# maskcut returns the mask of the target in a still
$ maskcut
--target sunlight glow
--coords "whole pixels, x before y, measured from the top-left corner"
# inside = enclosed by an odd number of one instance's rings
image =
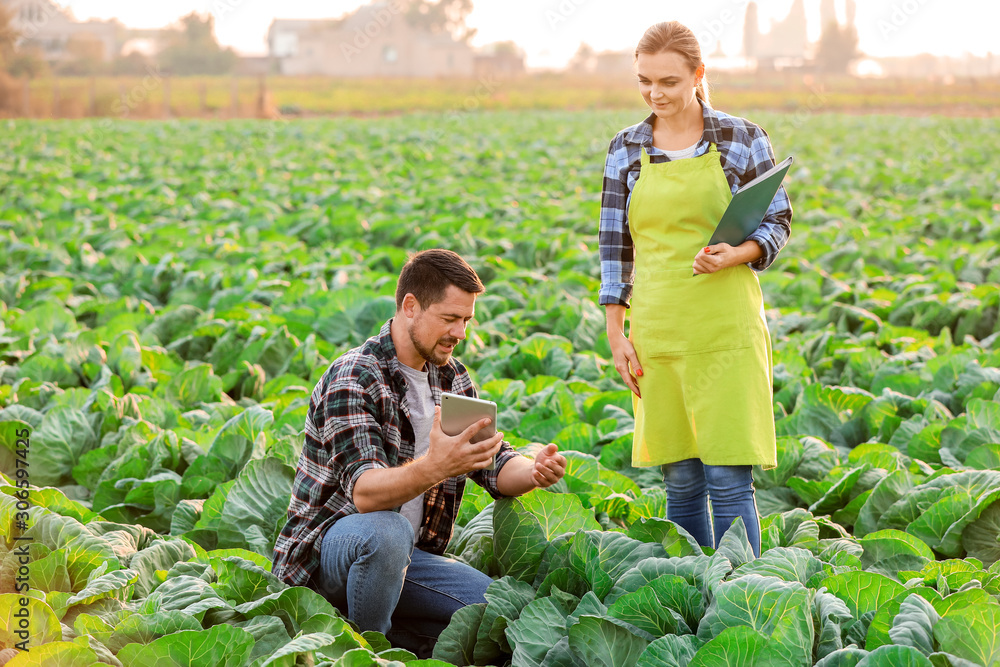
[[[513,40],[526,51],[528,67],[563,67],[584,41],[596,50],[630,50],[648,25],[661,20],[679,19],[697,33],[706,56],[721,48],[726,57],[741,57],[743,26],[747,0],[709,0],[697,3],[674,0],[476,0],[467,23],[478,31],[471,43],[477,47],[495,41]],[[914,55],[920,53],[959,56],[966,52],[981,56],[999,47],[994,27],[1000,23],[1000,3],[960,0],[944,3],[921,0],[865,0],[857,2],[857,25],[861,51],[875,57]],[[260,0],[172,0],[168,2],[136,2],[132,0],[63,0],[63,6],[68,6],[78,19],[118,17],[128,27],[153,28],[168,25],[190,11],[212,12],[216,18],[216,32],[221,43],[247,55],[266,54],[265,34],[273,18],[327,18],[341,16],[363,4],[358,0],[285,0],[279,4]],[[784,18],[794,0],[760,0],[758,4],[760,29],[767,31],[773,20]],[[811,41],[819,37],[820,0],[804,0]],[[844,0],[835,0],[840,21],[845,15]]]

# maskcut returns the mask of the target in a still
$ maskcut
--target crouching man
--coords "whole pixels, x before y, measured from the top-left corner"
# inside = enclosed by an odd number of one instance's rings
[[[314,389],[306,421],[304,446],[299,460],[287,520],[275,546],[273,572],[288,584],[312,586],[361,628],[386,633],[391,641],[424,657],[455,611],[466,605],[485,601],[484,594],[492,579],[473,568],[442,556],[451,536],[467,476],[494,497],[515,496],[554,484],[563,476],[566,462],[553,443],[542,449],[533,460],[515,453],[499,432],[486,440],[475,436],[490,420],[481,420],[456,437],[447,436],[440,427],[441,392],[477,396],[468,371],[452,355],[474,313],[475,299],[485,289],[475,271],[455,252],[430,249],[413,256],[402,269],[396,289],[396,313],[373,338],[334,361]],[[484,470],[496,455],[495,471]]]

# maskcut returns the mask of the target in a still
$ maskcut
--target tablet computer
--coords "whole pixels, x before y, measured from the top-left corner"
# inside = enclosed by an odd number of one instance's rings
[[[488,417],[493,421],[479,432],[480,439],[491,437],[496,434],[497,406],[494,402],[451,393],[443,392],[441,399],[441,426],[445,434],[452,436],[458,435],[475,422]],[[495,459],[485,470],[495,470]]]

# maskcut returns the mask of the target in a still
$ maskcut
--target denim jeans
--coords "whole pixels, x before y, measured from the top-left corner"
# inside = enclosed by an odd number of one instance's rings
[[[427,657],[440,632],[447,626],[453,613],[464,606],[485,601],[484,593],[492,581],[490,577],[463,563],[413,548],[413,528],[409,521],[397,512],[381,511],[350,515],[339,520],[325,533],[321,546],[320,566],[313,579],[318,591],[364,631],[382,632],[395,645],[412,651],[422,658]]]
[[[755,501],[751,466],[723,466],[703,465],[700,459],[693,458],[662,466],[667,492],[667,518],[683,527],[703,546],[716,547],[736,517],[742,517],[754,555],[760,556],[760,521]],[[708,503],[711,499],[711,524]]]

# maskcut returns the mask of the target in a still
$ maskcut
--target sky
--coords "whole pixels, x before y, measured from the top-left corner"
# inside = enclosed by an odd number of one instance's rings
[[[475,6],[466,23],[478,31],[471,42],[475,46],[512,39],[524,49],[528,68],[563,67],[583,41],[598,50],[631,50],[647,26],[662,20],[680,20],[695,32],[706,55],[715,51],[718,42],[727,55],[740,56],[746,0],[500,0],[473,0]],[[1000,38],[995,27],[1000,24],[1000,3],[995,0],[857,0],[857,26],[861,51],[871,56],[902,56],[923,53],[954,56],[970,53],[981,57],[990,51],[1000,54]],[[358,0],[188,0],[60,0],[79,19],[116,17],[131,28],[155,28],[169,24],[191,11],[210,12],[215,16],[218,41],[245,55],[266,55],[266,32],[273,18],[337,18],[366,3]],[[794,0],[757,0],[761,29],[767,31],[771,20],[785,17]],[[819,37],[819,0],[804,0],[812,40]],[[836,0],[839,16],[844,17],[844,0]]]

